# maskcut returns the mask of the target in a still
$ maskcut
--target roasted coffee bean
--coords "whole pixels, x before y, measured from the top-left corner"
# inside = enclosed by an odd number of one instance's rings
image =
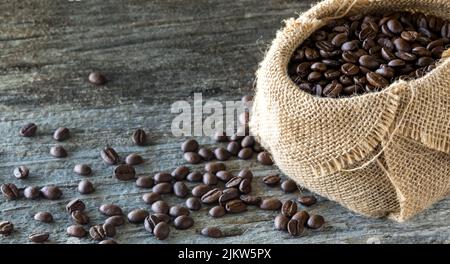
[[[247,210],[247,206],[244,202],[239,199],[238,199],[227,202],[225,205],[225,208],[228,213],[239,213],[243,212]]]
[[[125,163],[129,165],[138,165],[143,163],[144,161],[144,159],[139,154],[133,153],[129,155],[125,158]]]
[[[329,51],[327,52],[332,52],[334,50],[334,46],[332,42],[328,41],[319,41],[315,43],[315,46],[320,50]]]
[[[393,78],[395,74],[395,70],[393,68],[386,66],[387,67],[380,68],[375,71],[376,73],[381,75],[382,76],[387,79],[389,79]]]
[[[264,177],[262,178],[264,179],[262,179],[265,184],[269,186],[273,186],[277,185],[280,181],[281,179],[279,175],[269,175]]]
[[[289,193],[296,191],[298,189],[297,186],[296,182],[292,180],[286,180],[281,183],[281,188],[284,192]]]
[[[300,222],[302,226],[306,225],[306,223],[308,220],[310,216],[309,215],[306,211],[299,211],[295,214],[294,215],[291,219],[296,220]]]
[[[112,239],[106,239],[101,241],[97,244],[118,244],[117,241],[116,241]]]
[[[149,192],[151,193],[147,193],[142,196],[143,201],[148,204],[151,204],[159,200],[161,200],[161,195],[155,192]]]
[[[305,58],[310,61],[316,60],[319,59],[320,55],[318,51],[315,49],[310,48],[306,48],[305,51]]]
[[[341,74],[340,71],[336,70],[329,70],[324,73],[324,77],[328,80],[334,80],[339,78]],[[312,87],[311,84],[307,84],[311,87]],[[313,90],[311,89],[313,88],[309,89],[309,90]]]
[[[187,196],[189,192],[189,190],[185,183],[184,183],[180,181],[179,182],[175,182],[173,186],[173,190],[175,195],[182,198]]]
[[[430,51],[424,47],[420,46],[416,47],[415,46],[412,50],[412,53],[418,56],[423,57],[430,57],[432,56],[431,51]]]
[[[145,218],[144,223],[144,227],[148,232],[153,233],[153,232],[155,228],[158,223],[162,222],[164,222],[155,215],[153,214]]]
[[[172,175],[166,172],[158,172],[160,173],[156,173],[153,178],[155,183],[157,184],[165,182],[171,182],[172,180]]]
[[[85,203],[79,199],[72,199],[66,206],[66,210],[68,213],[72,213],[74,211],[78,211],[82,212],[83,211],[86,209]]]
[[[51,200],[55,200],[59,199],[62,195],[62,191],[56,186],[46,186],[40,189],[40,191],[41,195],[45,198]]]
[[[60,145],[57,145],[50,148],[50,155],[57,158],[63,158],[68,156],[67,152],[64,147]]]
[[[430,65],[434,63],[435,62],[433,58],[429,57],[422,57],[418,59],[416,65],[417,63],[417,66],[421,67],[425,67]]]
[[[238,153],[238,155],[237,155],[239,159],[241,159],[245,160],[249,159],[253,156],[253,152],[252,148],[248,147],[244,148],[242,148]]]
[[[242,195],[239,197],[245,204],[250,205],[260,205],[262,198],[258,196],[248,195]]]
[[[226,188],[239,188],[239,186],[241,182],[244,178],[242,177],[234,177],[230,179],[225,185]]]
[[[359,67],[355,65],[350,63],[345,63],[347,64],[342,65],[341,70],[342,73],[348,76],[353,76],[359,73]]]
[[[392,19],[387,22],[387,26],[390,32],[395,33],[393,34],[398,34],[402,33],[403,29],[404,29],[402,25],[399,21],[395,19]]]
[[[339,33],[341,34],[337,34],[331,41],[332,44],[337,47],[341,47],[348,39],[347,33]]]
[[[392,60],[388,62],[388,66],[396,68],[394,67],[401,67],[405,66],[406,63],[404,63],[406,62],[400,59],[395,59],[393,60]]]
[[[203,174],[203,183],[207,185],[216,185],[218,183],[218,179],[216,175],[212,174],[213,173],[205,172],[207,173]]]
[[[352,51],[358,49],[359,44],[360,42],[356,40],[352,40],[354,41],[349,41],[344,43],[341,47],[341,50],[344,51]]]
[[[310,67],[311,70],[314,71],[321,72],[325,72],[327,70],[327,66],[324,63],[320,62],[315,62],[317,63],[313,63]]]
[[[101,213],[106,216],[112,216],[119,215],[123,215],[123,211],[122,210],[118,205],[112,204],[104,204],[99,207],[100,214]]]
[[[153,230],[153,233],[156,239],[157,238],[159,240],[163,240],[167,238],[168,237],[170,232],[170,228],[168,224],[164,222],[161,222],[157,224]]]
[[[31,137],[35,136],[37,129],[37,125],[33,123],[28,123],[21,128],[19,132],[21,136],[26,137]]]
[[[159,200],[159,201],[154,202],[151,206],[152,211],[156,213],[167,214],[169,213],[170,206],[164,201],[163,200]]]
[[[281,211],[283,215],[290,218],[291,217],[297,212],[297,205],[294,201],[290,200],[287,200],[289,201],[285,201],[282,206]]]
[[[104,85],[106,82],[107,81],[104,75],[101,73],[97,71],[93,71],[95,72],[91,72],[88,77],[88,81],[93,84],[98,85]]]
[[[334,80],[323,89],[323,92],[324,96],[334,98],[338,97],[341,92],[343,88],[343,87],[340,83],[335,80]]]
[[[124,217],[121,215],[114,215],[109,217],[105,220],[105,224],[111,224],[115,226],[119,226],[124,224],[125,220],[124,222]]]
[[[242,148],[252,147],[254,145],[255,141],[253,136],[247,136],[242,139],[241,144]]]
[[[77,211],[72,211],[71,214],[70,213],[72,219],[78,224],[84,225],[89,223],[90,220],[87,214],[86,215],[83,211],[79,211],[75,210]]]
[[[131,211],[130,211],[127,216],[129,222],[132,223],[142,223],[149,214],[149,213],[147,210],[143,209],[135,209]]]
[[[127,164],[123,164],[116,166],[114,169],[114,177],[121,181],[126,181],[133,180],[135,177],[136,172],[133,166]]]
[[[202,162],[202,158],[201,157],[198,153],[194,152],[187,152],[183,154],[183,156],[186,161],[187,162],[191,164],[198,164]]]
[[[214,152],[215,156],[218,160],[223,161],[225,161],[229,159],[231,155],[225,148],[221,147],[214,149]]]
[[[222,131],[216,131],[214,135],[213,136],[214,140],[218,142],[224,142],[228,141],[228,139],[226,133]]]
[[[152,177],[148,176],[141,176],[136,179],[136,186],[142,188],[152,188],[154,186],[154,182]]]
[[[201,200],[199,198],[195,197],[191,197],[187,199],[185,203],[186,203],[187,208],[191,209],[189,210],[197,211],[201,209]]]
[[[271,156],[269,152],[263,151],[265,152],[260,152],[257,157],[257,159],[261,164],[266,165],[273,165],[272,157]]]
[[[70,132],[68,128],[64,127],[59,127],[55,132],[54,131],[53,138],[58,141],[63,141],[69,138],[70,136]]]
[[[182,143],[181,148],[183,152],[196,152],[198,150],[199,146],[198,142],[196,140],[192,139],[189,139]]]
[[[88,180],[83,180],[79,182],[78,187],[78,192],[81,194],[89,194],[94,192],[95,190],[95,188],[92,182]]]
[[[110,165],[114,165],[120,162],[120,158],[116,151],[112,148],[111,147],[107,147],[107,148],[102,149],[101,153],[100,153],[103,160],[106,164]]]
[[[266,198],[268,199],[263,199],[260,204],[260,209],[267,210],[276,210],[280,209],[282,205],[281,201],[276,198]]]
[[[359,64],[362,66],[366,67],[370,69],[377,69],[380,65],[380,64],[373,56],[367,55],[365,55],[359,58]]]
[[[312,64],[309,62],[302,62],[297,66],[296,71],[299,76],[304,77],[308,76],[311,71],[310,68]]]
[[[287,225],[289,221],[289,218],[283,215],[277,215],[274,220],[274,226],[276,230],[285,231],[287,231]]]
[[[14,229],[14,224],[9,221],[0,221],[0,234],[6,236],[10,236]]]
[[[311,215],[308,220],[307,222],[307,226],[312,229],[318,229],[322,227],[325,221],[323,217],[320,215]]]
[[[370,72],[366,74],[367,81],[372,85],[375,87],[379,87],[381,88],[385,87],[389,85],[389,82],[382,76],[381,75],[374,72]]]
[[[30,242],[37,243],[41,243],[46,242],[49,238],[49,234],[48,232],[44,232],[42,233],[34,233],[30,234],[28,238]]]
[[[169,215],[167,214],[157,213],[153,214],[156,216],[162,221],[166,223],[170,223],[171,221],[171,219]]]
[[[95,225],[90,228],[89,233],[92,239],[99,241],[103,240],[107,237],[106,236],[105,230],[104,230],[102,225]]]
[[[5,183],[0,186],[1,191],[4,197],[9,200],[14,200],[19,198],[20,197],[20,193],[19,190],[15,184],[11,183]]]
[[[28,199],[37,199],[40,195],[40,191],[37,187],[33,186],[29,186],[24,189],[24,197]]]
[[[47,212],[39,212],[34,215],[34,219],[41,222],[48,223],[53,222],[53,217],[51,213]]]
[[[184,230],[189,228],[193,226],[194,225],[194,221],[192,217],[184,215],[183,215],[176,217],[174,220],[174,225],[176,229]]]
[[[206,204],[209,204],[218,202],[219,199],[222,194],[222,192],[220,189],[216,188],[213,189],[207,192],[201,197],[201,201]]]
[[[103,226],[102,225],[104,232],[105,230],[105,235],[108,237],[114,237],[116,234],[116,228],[114,224],[106,223],[104,223]]]
[[[201,197],[205,194],[212,189],[212,187],[204,184],[201,184],[194,187],[191,192],[194,197]]]
[[[244,178],[240,183],[239,187],[239,191],[243,194],[247,194],[251,192],[251,180],[247,179]]]
[[[217,227],[206,227],[201,230],[201,234],[204,236],[212,238],[219,238],[223,236],[222,230]]]
[[[321,80],[322,76],[321,72],[315,71],[312,72],[308,75],[307,80],[310,82],[317,82]]]
[[[87,232],[82,225],[76,224],[68,227],[66,231],[67,235],[74,237],[79,237],[77,238],[85,237],[87,234]]]
[[[208,213],[209,213],[209,215],[215,218],[221,217],[225,215],[226,213],[226,211],[224,207],[219,205],[220,206],[215,206],[210,209]]]
[[[173,171],[172,171],[171,175],[174,180],[179,181],[180,181],[184,180],[189,173],[190,171],[188,167],[184,166],[179,166]]]
[[[304,195],[306,196],[302,196],[298,197],[298,202],[303,205],[305,206],[309,206],[314,205],[317,201],[315,197],[311,195]]]
[[[229,142],[227,146],[227,151],[231,154],[235,156],[238,155],[239,151],[241,148],[240,144],[238,142],[232,141],[233,142]]]
[[[294,219],[292,219],[288,222],[287,227],[287,229],[290,235],[293,236],[298,236],[302,234],[304,230],[304,226],[298,221]]]
[[[203,160],[208,161],[212,160],[214,157],[214,153],[209,149],[205,147],[203,147],[198,150],[198,154]]]
[[[202,181],[203,177],[203,175],[199,172],[193,172],[189,173],[186,177],[187,180],[191,182],[197,182]]]
[[[205,165],[205,169],[206,171],[214,174],[219,171],[226,170],[226,167],[224,163],[220,162],[210,162]]]
[[[238,177],[250,180],[250,182],[253,178],[253,173],[248,169],[244,169],[242,170],[238,173]]]
[[[77,174],[84,176],[87,176],[91,174],[92,172],[92,170],[88,165],[84,164],[78,164],[74,166],[74,170],[73,171]]]
[[[175,206],[170,207],[169,211],[169,215],[174,216],[172,217],[177,217],[183,215],[189,216],[190,214],[190,212],[188,208],[179,205],[175,205]]]
[[[133,132],[132,139],[135,144],[139,146],[143,146],[146,145],[147,137],[146,133],[142,128],[141,130],[140,128]]]
[[[233,175],[230,172],[226,171],[218,171],[216,174],[217,178],[221,180],[221,181],[228,182],[232,177],[233,179]]]
[[[222,191],[222,194],[219,198],[219,203],[222,204],[222,205],[231,200],[237,199],[238,198],[240,194],[238,189],[234,188],[229,188]]]
[[[28,177],[29,173],[29,169],[25,166],[20,166],[15,168],[13,173],[16,178],[19,179],[24,179]]]

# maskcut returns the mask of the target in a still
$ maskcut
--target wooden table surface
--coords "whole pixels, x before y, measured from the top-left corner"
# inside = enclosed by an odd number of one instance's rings
[[[92,224],[101,223],[105,219],[96,209],[103,203],[118,203],[127,212],[136,208],[150,208],[140,200],[142,195],[150,190],[136,188],[134,182],[120,182],[111,177],[111,168],[102,162],[98,152],[106,145],[111,145],[124,155],[134,152],[142,154],[146,160],[145,164],[137,167],[138,175],[152,175],[159,171],[169,171],[184,163],[179,143],[185,139],[173,137],[170,128],[174,114],[169,113],[171,104],[178,100],[193,101],[193,92],[201,92],[205,100],[239,100],[242,95],[250,93],[256,68],[275,33],[282,25],[282,20],[291,17],[308,8],[313,1],[285,0],[260,1],[256,0],[227,1],[223,0],[132,0],[124,1],[102,0],[81,1],[25,0],[2,0],[0,6],[0,183],[12,182],[21,187],[31,185],[40,186],[54,184],[62,187],[64,194],[62,199],[55,201],[41,200],[33,201],[21,199],[12,202],[0,197],[0,220],[9,220],[15,224],[16,231],[9,237],[0,237],[0,243],[27,243],[28,234],[38,230],[50,231],[50,243],[93,243],[89,238],[69,238],[64,231],[72,223],[64,209],[67,202],[75,197],[81,198],[87,205]],[[442,201],[410,221],[402,224],[383,219],[370,219],[356,215],[333,202],[320,198],[318,203],[307,211],[323,215],[328,222],[322,231],[307,231],[303,237],[291,238],[288,234],[273,230],[273,218],[277,213],[251,208],[245,213],[214,219],[207,215],[207,207],[192,214],[196,222],[193,228],[183,231],[172,228],[170,236],[166,241],[158,241],[143,229],[143,225],[127,224],[119,228],[116,240],[121,243],[450,243],[450,198]],[[253,184],[254,192],[264,197],[277,196],[283,200],[294,198],[299,194],[283,194],[279,188],[267,188],[259,178],[278,171],[275,167],[260,166],[256,161],[233,160],[227,162],[227,167],[234,173],[242,167],[250,167],[257,176]],[[52,138],[53,131],[61,125],[70,128],[73,137],[62,143],[70,152],[66,159],[55,159],[48,154],[49,148],[56,143]],[[88,178],[96,185],[96,191],[89,195],[79,195],[76,190],[77,184],[84,177],[73,174],[73,166],[78,163],[88,163],[95,172]],[[140,126],[150,132],[150,145],[145,147],[132,145],[130,138],[132,131]],[[103,87],[96,87],[85,81],[90,70],[102,70],[110,81]],[[205,238],[198,234],[201,227],[221,225],[227,237],[219,239]],[[32,139],[18,136],[18,129],[27,122],[34,122],[39,125],[38,135]],[[53,213],[56,222],[47,225],[33,220],[34,213],[45,210]],[[29,166],[31,173],[27,180],[18,180],[12,176],[13,168],[19,165]],[[163,198],[172,205],[179,204],[184,200],[170,196]],[[213,143],[209,138],[201,137],[198,141],[207,146]],[[191,169],[201,171],[204,165],[195,165]]]

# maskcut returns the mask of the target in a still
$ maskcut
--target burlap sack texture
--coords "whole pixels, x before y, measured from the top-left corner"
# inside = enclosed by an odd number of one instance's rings
[[[287,19],[285,27],[278,32],[257,72],[256,88],[249,128],[260,143],[271,152],[275,162],[282,171],[301,185],[366,216],[377,217],[387,216],[397,221],[403,221],[417,214],[450,193],[450,60],[446,59],[450,53],[447,49],[437,68],[423,78],[408,82],[404,81],[397,82],[381,92],[354,97],[337,99],[319,98],[301,91],[287,75],[287,65],[295,49],[308,37],[331,19],[345,15],[376,13],[388,13],[394,11],[420,12],[450,20],[450,0],[326,0],[316,5],[298,18]]]

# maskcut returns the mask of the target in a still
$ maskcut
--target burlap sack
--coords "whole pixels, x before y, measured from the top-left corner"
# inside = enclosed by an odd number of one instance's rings
[[[275,162],[282,171],[300,184],[363,215],[377,217],[388,216],[398,221],[410,218],[446,196],[450,190],[450,73],[449,51],[444,52],[443,58],[438,67],[423,78],[408,82],[403,81],[397,82],[381,92],[354,97],[337,99],[319,98],[301,91],[287,75],[287,65],[295,49],[316,30],[323,26],[331,19],[345,15],[400,11],[420,12],[450,20],[450,0],[327,0],[318,4],[296,19],[288,19],[284,28],[278,32],[257,73],[256,90],[250,122],[250,129],[260,143],[272,153]]]

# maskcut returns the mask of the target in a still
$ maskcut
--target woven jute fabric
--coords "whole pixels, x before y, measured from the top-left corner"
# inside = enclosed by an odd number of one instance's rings
[[[324,0],[298,17],[285,21],[285,26],[277,34],[258,69],[255,93],[250,124],[251,131],[262,145],[270,151],[277,166],[287,175],[303,186],[366,216],[380,217],[387,216],[398,221],[403,221],[415,215],[450,193],[450,68],[449,51],[445,52],[437,68],[422,78],[410,81],[397,81],[383,91],[354,97],[335,99],[315,97],[300,90],[287,74],[287,65],[295,49],[316,30],[327,24],[331,19],[358,14],[383,14],[397,11],[420,12],[450,20],[450,0]]]

